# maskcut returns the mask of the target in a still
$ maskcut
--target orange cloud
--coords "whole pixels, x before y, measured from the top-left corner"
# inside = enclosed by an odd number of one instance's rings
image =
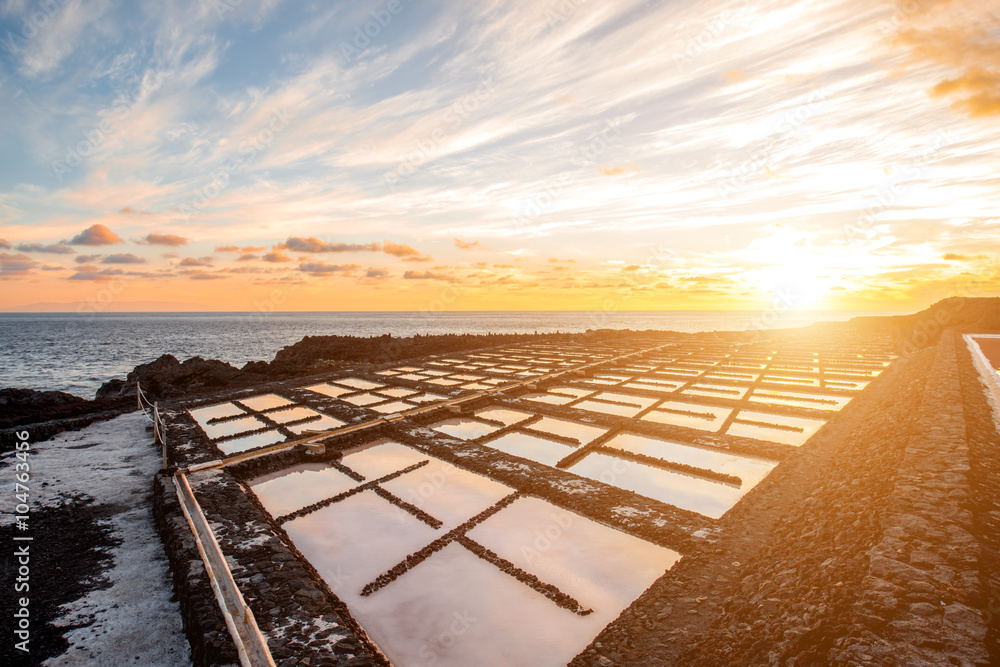
[[[302,264],[298,267],[300,271],[313,275],[326,275],[342,273],[349,273],[362,268],[356,264],[340,265],[333,265],[322,262],[311,262]]]
[[[56,244],[41,244],[36,243],[32,244],[20,244],[16,246],[16,250],[23,252],[34,252],[58,254],[72,254],[76,252],[73,248],[68,245],[62,243]]]
[[[953,2],[925,3],[899,0],[892,24],[896,29],[891,42],[908,50],[911,65],[931,64],[950,69],[950,74],[930,89],[929,93],[934,97],[950,99],[952,108],[971,117],[1000,115],[1000,16],[991,2],[963,3],[956,7]]]
[[[385,241],[382,246],[382,250],[387,254],[399,257],[410,257],[419,256],[422,254],[414,248],[404,244],[397,244],[390,241]]]
[[[83,245],[94,246],[118,244],[124,241],[107,227],[100,224],[95,224],[69,240],[68,243],[72,245]]]
[[[410,271],[406,271],[403,276],[404,279],[415,280],[436,280],[452,282],[455,281],[453,277],[444,274],[427,271],[422,272]]]
[[[145,263],[146,260],[130,253],[124,253],[122,254],[115,254],[105,257],[101,262],[105,264],[138,264]]]
[[[13,255],[6,253],[0,253],[0,279],[23,277],[29,274],[33,268],[37,266],[37,262],[26,255],[22,254]]]
[[[287,262],[292,261],[292,258],[286,253],[280,250],[276,250],[263,255],[262,259],[267,262]]]
[[[208,256],[207,257],[197,258],[188,257],[183,259],[180,263],[180,266],[195,267],[203,267],[212,266],[212,257]]]
[[[149,233],[141,242],[152,245],[160,245],[174,247],[184,245],[188,242],[187,238],[172,234],[163,234]]]
[[[459,248],[463,250],[468,250],[481,249],[482,247],[479,241],[475,241],[467,242],[457,238],[453,239],[455,245]]]
[[[377,251],[381,249],[379,243],[360,244],[332,243],[328,243],[314,237],[302,238],[304,237],[289,237],[285,242],[276,246],[276,249],[283,250],[290,250],[298,252],[315,253],[365,251]]]

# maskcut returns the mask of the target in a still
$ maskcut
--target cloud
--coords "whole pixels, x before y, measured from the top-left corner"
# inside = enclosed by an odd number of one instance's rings
[[[944,78],[928,90],[932,97],[950,99],[952,108],[971,117],[1000,115],[1000,14],[996,14],[996,4],[991,2],[965,3],[955,7],[953,2],[927,3],[898,0],[894,21],[898,28],[892,43],[908,50],[911,65],[933,64],[939,67]]]
[[[390,255],[403,258],[420,257],[421,253],[414,248],[404,244],[399,244],[388,241],[384,241],[382,248],[383,252]]]
[[[212,266],[212,262],[213,258],[210,256],[198,258],[188,257],[181,260],[179,264],[180,266],[191,267],[207,267]]]
[[[213,273],[200,272],[197,272],[189,274],[189,278],[193,280],[214,280],[223,279],[227,277],[221,274]]]
[[[455,246],[463,250],[468,250],[483,249],[479,241],[470,241],[472,242],[463,241],[457,237],[453,239]]]
[[[985,259],[986,255],[976,255],[972,256],[968,255],[953,253],[946,253],[941,258],[947,261],[960,261],[965,262]]]
[[[114,254],[104,257],[100,262],[104,264],[141,264],[146,262],[146,260],[130,253],[123,253],[121,254]]]
[[[442,281],[453,282],[455,278],[444,274],[427,271],[422,272],[412,271],[406,271],[403,276],[404,279],[415,280],[438,280]]]
[[[53,244],[44,244],[34,243],[32,244],[20,244],[16,246],[16,249],[22,252],[33,252],[59,254],[72,254],[76,252],[72,247],[63,243]]]
[[[361,244],[329,243],[324,242],[314,237],[302,238],[304,237],[289,237],[285,242],[276,246],[276,249],[283,250],[290,250],[298,252],[313,253],[331,253],[361,251],[377,251],[381,249],[378,243]]]
[[[171,234],[161,234],[151,233],[144,237],[143,242],[152,245],[159,245],[175,247],[187,244],[188,240],[187,238]]]
[[[128,215],[151,215],[151,212],[147,210],[136,210],[130,206],[126,206],[118,211],[118,213]]]
[[[35,260],[23,254],[14,255],[6,253],[0,253],[0,278],[8,278],[21,277],[29,274],[38,264]]]
[[[225,246],[215,246],[215,252],[240,252],[239,246],[233,245],[229,245]]]
[[[317,275],[343,273],[348,273],[362,268],[358,264],[338,265],[333,265],[322,262],[302,263],[297,270],[313,275]]]
[[[259,259],[258,255],[254,253],[246,253],[239,256],[236,261],[251,261]]]
[[[118,244],[124,241],[107,227],[100,224],[95,224],[74,237],[68,241],[69,244],[76,245],[98,246]]]
[[[382,279],[387,278],[389,274],[388,270],[380,268],[367,268],[365,275],[366,278],[378,279]]]
[[[116,279],[127,273],[119,269],[106,269],[101,271],[91,270],[82,270],[69,277],[68,280],[93,281],[100,282],[104,282]],[[85,269],[90,267],[82,267]]]
[[[292,258],[284,252],[280,250],[276,250],[265,254],[262,256],[263,261],[275,263],[292,261]]]
[[[4,249],[8,250],[13,249],[11,245],[8,241],[4,239],[0,239],[0,249]]]
[[[76,257],[74,261],[78,263],[85,264],[94,262],[98,261],[102,256],[98,254],[93,255],[80,255]]]

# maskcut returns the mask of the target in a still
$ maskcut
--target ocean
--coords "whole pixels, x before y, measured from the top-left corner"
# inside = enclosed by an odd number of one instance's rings
[[[203,313],[119,313],[81,314],[59,313],[0,313],[0,386],[63,391],[90,399],[102,383],[114,377],[124,378],[134,367],[168,353],[182,360],[196,356],[225,361],[239,367],[251,360],[270,361],[278,350],[308,336],[337,334],[358,336],[463,333],[487,333],[580,332],[599,328],[693,332],[721,330],[731,331],[762,327],[781,328],[801,327],[820,321],[843,321],[859,315],[893,315],[902,313],[879,311],[783,311],[762,318],[762,311],[529,311],[521,312],[403,312]]]

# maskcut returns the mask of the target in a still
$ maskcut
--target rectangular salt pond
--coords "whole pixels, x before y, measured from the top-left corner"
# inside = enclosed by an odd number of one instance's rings
[[[357,406],[366,406],[374,403],[378,403],[387,400],[386,398],[376,394],[364,393],[344,397],[341,400]]]
[[[282,409],[267,413],[267,417],[277,423],[282,424],[311,417],[322,416],[320,413],[305,407],[297,406],[286,409]]]
[[[574,408],[587,410],[620,416],[632,417],[655,403],[657,399],[645,397],[607,392],[602,392],[574,405]],[[612,401],[605,403],[599,400]]]
[[[457,438],[468,440],[475,439],[489,434],[499,429],[499,427],[488,423],[473,419],[463,418],[453,418],[429,425],[428,428],[450,435]]]
[[[306,390],[321,394],[333,398],[337,398],[343,395],[356,391],[356,389],[339,387],[325,383],[311,386],[305,388]]]
[[[261,503],[272,517],[280,517],[325,499],[333,497],[360,484],[339,470],[324,463],[305,463],[250,480],[248,484],[257,496]]]
[[[296,425],[285,427],[290,431],[297,434],[301,434],[308,431],[324,431],[337,428],[346,424],[343,421],[327,415],[321,415],[320,419]]]
[[[570,472],[636,493],[640,495],[713,518],[719,518],[735,504],[745,493],[742,488],[683,473],[657,468],[597,452],[589,454],[568,469]]]
[[[526,400],[556,405],[563,405],[579,399],[575,397],[548,393],[534,393],[532,394],[528,394],[520,397]]]
[[[245,414],[245,411],[231,403],[225,403],[189,410],[189,413],[194,420],[203,426],[210,420],[236,416],[237,415]]]
[[[504,408],[487,408],[476,412],[474,416],[500,422],[506,425],[514,424],[530,418],[534,416],[532,413]]]
[[[272,393],[273,394],[265,394],[243,399],[237,399],[240,403],[253,410],[260,411],[264,411],[283,406],[292,404],[293,401]]]
[[[388,387],[377,390],[377,393],[381,395],[397,398],[407,397],[418,392],[416,390],[403,387]]]
[[[264,428],[267,426],[264,422],[249,414],[248,416],[228,421],[210,424],[200,424],[202,429],[210,439],[215,439]]]
[[[767,374],[761,377],[761,382],[805,386],[819,387],[820,382],[818,378],[807,378]]]
[[[652,545],[535,499],[520,499],[475,528],[475,537],[503,549],[522,568],[549,584],[539,570],[586,598],[580,601],[593,612],[583,617],[570,612],[456,543],[452,542],[385,587],[366,597],[359,594],[363,585],[391,566],[388,556],[415,552],[421,535],[431,529],[388,513],[388,522],[356,501],[335,520],[329,511],[341,503],[320,511],[330,515],[314,526],[296,525],[301,519],[286,523],[290,536],[340,598],[348,605],[352,615],[393,664],[467,667],[471,665],[563,665],[571,661],[620,612],[679,559],[678,553]],[[383,539],[383,535],[399,535],[396,541]],[[548,543],[538,542],[538,529]]]
[[[736,387],[709,383],[696,383],[681,391],[681,394],[703,396],[717,398],[725,398],[737,400],[743,397],[747,390],[747,388]]]
[[[568,420],[551,417],[546,417],[525,427],[526,429],[544,432],[579,440],[583,444],[587,444],[606,432],[605,428],[588,425]]]
[[[832,394],[817,394],[771,389],[755,389],[748,399],[750,402],[806,408],[818,410],[838,411],[851,401],[851,397]]]
[[[355,472],[363,476],[368,481],[382,477],[420,462],[428,460],[432,458],[414,449],[393,441],[385,439],[380,439],[351,450],[344,451],[342,463]]]
[[[458,526],[485,510],[514,491],[510,487],[429,456],[431,462],[427,465],[381,484],[380,486],[404,501],[413,505],[442,522],[439,532],[445,532]]]
[[[509,454],[514,456],[531,460],[554,468],[558,462],[573,452],[574,446],[553,441],[553,440],[531,435],[518,431],[514,431],[503,435],[498,438],[482,443],[486,446]]]
[[[764,440],[796,446],[801,446],[820,428],[827,422],[821,419],[812,419],[741,410],[737,417],[728,428],[727,434]],[[745,421],[754,423],[743,423]]]
[[[761,458],[744,456],[721,451],[708,449],[674,441],[655,439],[638,435],[625,433],[617,436],[606,442],[604,446],[653,457],[676,463],[688,465],[738,477],[743,481],[741,489],[744,493],[755,486],[776,466],[777,462]]]
[[[442,401],[448,398],[447,396],[437,394],[429,392],[425,392],[418,395],[408,397],[409,401],[420,403],[424,403]]]
[[[709,431],[715,431],[722,427],[732,410],[728,408],[672,401],[665,401],[655,409],[642,416],[642,420]]]
[[[285,437],[280,433],[276,431],[265,432],[215,443],[215,446],[221,450],[226,456],[256,448],[278,443],[284,441]]]
[[[650,383],[635,381],[621,385],[622,388],[633,389],[637,389],[649,391],[653,391],[663,393],[671,393],[680,385],[679,383],[671,384],[659,382],[655,383]]]
[[[365,406],[370,409],[383,414],[393,414],[414,408],[414,405],[401,401],[390,401],[392,402]]]
[[[384,386],[384,384],[372,382],[360,378],[349,377],[345,378],[339,378],[332,380],[333,383],[361,390],[366,390],[373,389]]]
[[[600,524],[578,514],[552,505],[538,498],[521,498],[469,531],[468,537],[574,598],[585,608],[593,609],[603,625],[609,622],[680,559],[680,554]]]

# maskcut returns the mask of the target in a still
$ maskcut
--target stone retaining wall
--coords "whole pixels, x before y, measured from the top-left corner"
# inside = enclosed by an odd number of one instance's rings
[[[941,337],[925,385],[924,394],[913,433],[909,437],[891,496],[889,511],[882,524],[882,539],[869,553],[869,574],[863,582],[867,591],[858,611],[863,615],[873,609],[892,617],[883,634],[886,642],[873,645],[862,642],[846,649],[846,656],[873,656],[878,659],[900,661],[908,665],[985,664],[987,657],[983,642],[986,629],[982,613],[984,598],[978,570],[981,547],[973,534],[972,493],[969,476],[970,465],[957,346],[963,341],[951,330]]]

